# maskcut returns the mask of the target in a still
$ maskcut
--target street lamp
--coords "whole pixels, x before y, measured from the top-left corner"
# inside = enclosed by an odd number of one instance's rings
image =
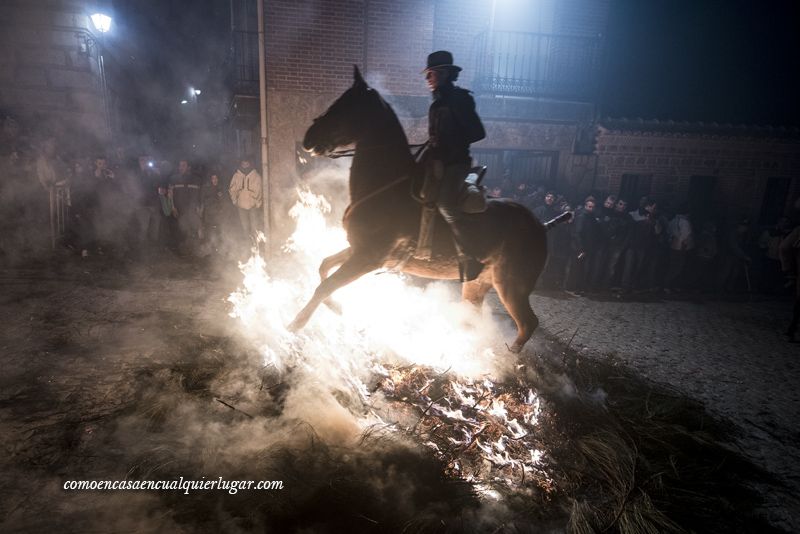
[[[112,18],[102,13],[96,13],[91,15],[91,19],[93,24],[98,31],[102,34],[107,33],[110,29]]]
[[[100,34],[99,61],[101,80],[101,87],[104,105],[107,133],[111,138],[111,122],[108,101],[108,97],[107,84],[104,63],[104,36],[110,29],[112,21],[111,17],[102,13],[96,13],[89,16],[95,28]]]

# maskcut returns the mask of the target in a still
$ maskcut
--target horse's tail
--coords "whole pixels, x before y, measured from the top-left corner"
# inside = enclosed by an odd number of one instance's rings
[[[515,202],[507,202],[512,206],[511,215],[511,227],[524,234],[523,239],[506,239],[505,246],[506,254],[516,259],[514,269],[521,278],[525,280],[528,291],[532,291],[536,281],[543,270],[548,255],[546,233],[546,227],[524,206]]]

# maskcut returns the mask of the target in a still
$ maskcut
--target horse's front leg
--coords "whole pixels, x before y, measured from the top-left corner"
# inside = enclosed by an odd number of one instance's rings
[[[351,256],[352,252],[351,247],[347,247],[341,251],[324,259],[321,263],[319,269],[320,279],[325,280],[332,269],[341,265]],[[323,302],[330,310],[339,315],[342,314],[341,306],[331,298],[326,298]]]
[[[371,256],[352,254],[341,266],[338,270],[329,277],[324,279],[316,289],[311,299],[297,315],[287,329],[294,332],[304,327],[318,306],[336,290],[354,281],[369,272],[379,268],[383,263],[382,259]]]

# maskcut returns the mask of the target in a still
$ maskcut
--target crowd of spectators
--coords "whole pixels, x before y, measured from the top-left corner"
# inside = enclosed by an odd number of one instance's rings
[[[528,207],[541,222],[546,222],[565,212],[574,212],[570,223],[556,226],[548,232],[548,260],[538,287],[564,290],[573,293],[612,293],[621,295],[648,292],[672,293],[677,292],[790,294],[794,287],[782,271],[779,250],[780,244],[793,228],[791,217],[782,217],[774,226],[758,229],[744,215],[728,223],[713,216],[710,207],[707,213],[690,214],[688,205],[662,206],[656,199],[645,196],[631,201],[612,195],[599,198],[588,196],[575,206],[557,191],[522,183],[512,187],[496,187],[489,190],[493,196],[511,198]]]
[[[250,156],[228,166],[230,170],[218,163],[196,163],[182,156],[173,159],[159,158],[149,152],[119,146],[83,154],[61,151],[57,138],[45,135],[34,141],[23,137],[15,120],[7,117],[3,122],[4,149],[0,155],[0,207],[0,256],[30,257],[54,247],[85,257],[105,255],[128,258],[157,253],[196,257],[216,255],[227,258],[241,257],[248,252],[261,226],[262,182]],[[53,220],[58,214],[64,219],[59,227]]]
[[[164,159],[142,150],[121,147],[84,154],[62,151],[55,136],[42,135],[35,143],[23,137],[15,120],[6,116],[2,122],[0,164],[0,257],[55,247],[86,257],[111,254],[128,258],[155,252],[189,256],[219,256],[228,259],[246,257],[263,222],[261,178],[250,157],[226,164],[194,162],[186,158]],[[759,292],[779,294],[790,293],[781,261],[780,245],[798,222],[784,216],[771,227],[758,229],[744,216],[727,225],[707,213],[690,213],[686,205],[664,206],[652,198],[626,199],[610,195],[600,199],[590,196],[575,206],[560,192],[531,184],[506,182],[489,190],[491,196],[512,198],[527,207],[543,223],[565,212],[574,213],[570,223],[558,225],[548,232],[548,260],[538,287],[560,289],[574,293],[609,292],[620,294],[644,292]],[[59,205],[65,221],[61,228],[52,223]]]

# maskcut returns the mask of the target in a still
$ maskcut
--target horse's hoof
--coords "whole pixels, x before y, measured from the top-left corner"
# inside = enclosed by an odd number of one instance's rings
[[[514,354],[519,354],[522,350],[522,345],[516,343],[511,346],[506,345],[509,351],[510,352]]]
[[[343,312],[340,304],[335,301],[331,299],[327,299],[322,302],[334,313],[341,316]]]

